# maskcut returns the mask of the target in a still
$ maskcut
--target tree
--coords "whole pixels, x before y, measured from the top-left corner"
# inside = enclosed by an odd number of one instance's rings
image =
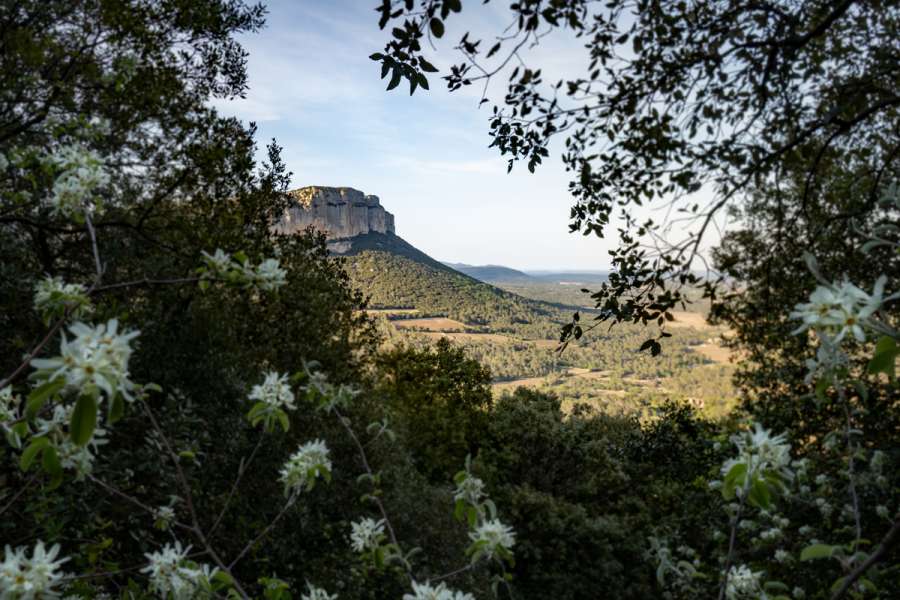
[[[487,102],[490,81],[508,75],[506,95],[494,107],[490,127],[494,146],[513,163],[524,159],[531,171],[547,157],[550,140],[565,136],[563,162],[572,174],[572,229],[604,236],[613,212],[620,208],[625,224],[618,232],[620,246],[611,252],[613,272],[593,297],[603,320],[665,323],[667,312],[685,301],[684,288],[702,281],[695,270],[705,262],[701,244],[728,208],[751,198],[751,189],[799,167],[804,175],[800,195],[793,198],[804,206],[819,202],[826,192],[828,156],[837,154],[865,163],[867,188],[856,191],[873,207],[900,151],[900,95],[896,94],[900,80],[900,10],[896,3],[878,0],[728,2],[638,0],[598,3],[585,0],[526,0],[510,5],[510,26],[492,40],[478,40],[465,33],[456,47],[463,57],[444,77],[450,90],[483,83]],[[389,90],[406,77],[411,90],[428,87],[426,75],[438,71],[426,57],[426,43],[443,37],[446,22],[463,9],[460,0],[384,1],[379,8],[381,28],[395,24],[384,50],[371,56],[382,65],[382,76],[392,73]],[[545,81],[547,74],[527,64],[527,49],[560,29],[584,43],[588,67],[582,77]],[[637,206],[667,207],[672,220],[639,220],[632,211]],[[695,194],[705,188],[715,195],[705,204]],[[575,322],[563,335],[564,341],[582,330]],[[706,294],[715,296],[716,284],[707,281]],[[683,232],[682,239],[671,239],[672,230]],[[645,347],[658,352],[659,345],[649,342]]]
[[[435,481],[448,480],[468,455],[475,455],[485,434],[489,411],[492,404],[490,371],[475,360],[467,357],[463,349],[453,347],[447,338],[441,338],[434,347],[422,350],[399,348],[380,355],[376,362],[380,380],[379,388],[386,398],[391,411],[399,422],[407,444],[421,471]]]

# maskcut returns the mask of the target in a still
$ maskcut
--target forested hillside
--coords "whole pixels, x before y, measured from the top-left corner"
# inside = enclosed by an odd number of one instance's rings
[[[434,260],[397,237],[380,234],[371,234],[353,239],[353,250],[346,255],[346,267],[355,285],[368,297],[372,308],[415,308],[419,317],[445,316],[459,321],[472,328],[515,333],[540,337],[557,337],[559,328],[566,316],[559,308],[540,302],[526,299],[476,280]]]

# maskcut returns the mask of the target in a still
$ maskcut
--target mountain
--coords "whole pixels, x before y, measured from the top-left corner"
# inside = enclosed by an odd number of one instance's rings
[[[312,226],[325,231],[329,239],[337,240],[349,238],[371,232],[394,233],[394,216],[381,206],[379,198],[348,187],[307,186],[288,192],[295,202],[286,212],[281,222],[275,229],[283,233],[292,233]]]
[[[489,265],[477,266],[460,263],[444,263],[456,270],[481,281],[491,283],[522,284],[533,283],[537,281],[535,278],[521,271],[506,267],[497,265]]]
[[[454,319],[473,329],[489,327],[492,331],[502,331],[541,337],[558,335],[559,324],[563,317],[559,309],[551,304],[527,299],[480,281],[433,259],[394,234],[371,232],[351,239],[349,250],[337,254],[346,258],[346,266],[352,280],[369,297],[371,308],[417,309],[416,317],[432,317],[441,316]]]
[[[416,309],[415,317],[447,317],[461,322],[464,326],[474,330],[489,328],[494,331],[506,331],[528,336],[557,337],[560,324],[565,318],[559,307],[549,303],[524,298],[514,293],[502,290],[430,257],[395,234],[393,216],[382,207],[378,198],[352,188],[311,186],[289,192],[297,200],[287,211],[276,230],[288,233],[302,230],[310,226],[326,231],[332,254],[343,258],[348,272],[354,284],[368,296],[370,307],[388,309]],[[508,272],[527,279],[528,275],[503,267],[476,268]]]

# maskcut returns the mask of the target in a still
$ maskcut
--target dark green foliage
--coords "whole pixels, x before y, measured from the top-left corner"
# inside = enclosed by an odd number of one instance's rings
[[[484,445],[476,463],[493,488],[503,517],[510,519],[519,535],[516,558],[515,583],[517,592],[526,597],[566,598],[644,598],[655,595],[654,568],[644,560],[648,537],[669,530],[687,531],[692,544],[709,542],[702,526],[708,523],[707,509],[718,509],[719,497],[704,487],[695,487],[694,480],[706,474],[717,458],[708,439],[714,429],[684,408],[666,407],[651,426],[643,428],[635,419],[587,412],[564,416],[557,397],[520,388],[515,394],[503,397],[491,413],[490,443]]]
[[[431,349],[418,350],[399,348],[380,355],[376,362],[379,380],[377,390],[384,394],[390,412],[401,426],[406,443],[419,469],[436,482],[449,482],[465,461],[466,456],[476,454],[485,434],[489,410],[492,404],[490,371],[474,360],[466,356],[463,350],[452,346],[446,339],[442,339]]]
[[[462,58],[444,77],[451,92],[473,84],[479,87],[502,78],[507,80],[502,100],[495,100],[490,126],[493,146],[513,164],[522,160],[532,172],[548,156],[551,139],[565,136],[563,161],[572,177],[568,188],[576,200],[571,210],[571,229],[604,236],[619,210],[625,224],[617,229],[619,244],[610,253],[613,270],[594,295],[595,306],[612,322],[652,322],[684,301],[683,288],[701,281],[694,270],[701,266],[700,247],[726,209],[747,199],[748,185],[783,177],[787,160],[803,173],[803,190],[791,206],[805,209],[828,174],[828,152],[863,156],[871,176],[879,176],[896,161],[900,76],[900,12],[896,3],[882,0],[813,0],[748,3],[737,0],[664,2],[640,0],[600,3],[583,0],[526,0],[509,5],[509,28],[480,40],[467,31],[455,46]],[[431,64],[424,57],[436,44],[422,43],[437,22],[456,20],[461,3],[448,10],[445,0],[416,0],[401,5],[383,3],[379,25],[392,33],[382,52],[371,58],[412,79]],[[549,30],[571,35],[588,59],[584,71],[556,80],[547,78],[539,63],[529,61],[523,49],[538,46]],[[695,225],[688,227],[634,210],[642,206],[655,207]],[[711,200],[698,193],[705,186],[715,193]],[[673,240],[668,225],[687,235]],[[476,2],[467,2],[467,10],[478,11]],[[646,247],[651,235],[656,247]]]

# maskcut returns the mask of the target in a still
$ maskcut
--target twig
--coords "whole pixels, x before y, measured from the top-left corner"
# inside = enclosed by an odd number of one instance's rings
[[[435,577],[430,578],[429,581],[438,581],[450,578],[470,570],[474,568],[474,564],[470,563],[465,566]]]
[[[356,446],[364,468],[366,472],[369,476],[374,477],[374,473],[369,465],[364,448],[360,441],[346,419],[340,413],[336,406],[333,410],[339,421],[354,442]],[[375,503],[386,525],[392,543],[399,548],[399,543],[392,525],[385,508],[379,497],[373,493],[371,497]]]
[[[727,586],[728,579],[733,559],[733,555],[736,539],[737,527],[741,517],[743,508],[744,498],[747,493],[745,489],[742,495],[740,504],[733,520],[730,534],[729,547],[724,570],[724,578],[720,586],[718,598],[720,600],[724,598]]]
[[[157,510],[147,505],[139,500],[99,479],[92,475],[87,476],[94,483],[105,489],[109,492],[126,500],[137,506],[155,517],[157,514]],[[192,526],[174,520],[173,524],[178,527],[189,531],[193,531]]]
[[[218,555],[209,543],[199,523],[193,501],[191,489],[178,457],[146,401],[140,397],[141,403],[154,429],[160,437],[164,446],[175,466],[177,477],[185,494],[185,498],[192,521],[191,530],[203,545],[209,555],[224,572],[230,576],[235,588],[245,600],[249,600],[249,596],[231,572],[231,570]]]
[[[10,500],[0,511],[0,515],[6,512],[27,490],[34,482],[37,478],[39,474],[35,473],[29,479],[13,496]]]
[[[831,600],[837,600],[841,598],[864,573],[884,556],[889,548],[895,543],[900,535],[900,512],[896,516],[892,526],[875,551],[862,563],[853,570],[848,576],[844,578],[838,590],[832,595]]]
[[[90,215],[90,211],[86,210],[85,213],[85,221],[91,240],[93,254],[95,263],[96,275],[95,285],[99,285],[103,274],[103,269],[100,258],[96,234]]]
[[[211,540],[226,513],[230,503],[241,481],[244,474],[255,456],[261,445],[264,438],[261,435],[257,443],[246,462],[242,457],[237,476],[230,490],[223,507],[209,531],[208,536]]]
[[[251,549],[269,533],[287,512],[296,502],[296,494],[292,494],[274,519],[250,542],[244,547],[238,555],[228,566],[229,570],[233,568]]]

